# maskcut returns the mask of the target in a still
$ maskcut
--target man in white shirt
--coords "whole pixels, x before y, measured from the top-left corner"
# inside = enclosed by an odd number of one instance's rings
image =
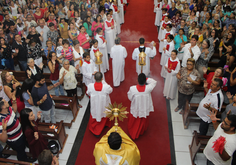
[[[113,85],[116,87],[120,85],[120,82],[124,81],[125,77],[124,71],[125,63],[125,58],[127,57],[127,53],[126,48],[121,45],[120,44],[120,39],[118,36],[115,40],[115,45],[111,48],[111,52],[110,56],[112,59],[113,82]]]
[[[213,124],[214,129],[216,130],[213,135],[208,142],[203,152],[207,159],[207,165],[231,165],[232,157],[236,149],[236,136],[235,132],[236,124],[236,115],[231,115],[229,110],[229,112],[226,117],[222,122],[222,124],[216,121],[221,119],[216,118],[217,111],[213,112],[209,116]],[[222,153],[217,150],[214,149],[216,149],[215,145],[217,145],[217,141],[220,137],[225,139],[225,143],[222,149]]]
[[[183,53],[182,66],[182,67],[186,67],[187,65],[187,60],[190,58],[196,59],[194,60],[197,61],[201,53],[201,52],[197,44],[198,38],[198,36],[197,35],[193,35],[191,39],[190,43],[189,43],[185,45],[182,42],[180,48],[178,50],[179,53]]]
[[[140,73],[138,77],[138,85],[131,86],[128,92],[128,98],[131,102],[130,113],[128,123],[128,131],[132,139],[136,139],[141,135],[143,134],[146,129],[147,131],[149,113],[154,111],[154,109],[151,94],[152,91],[158,82],[151,78],[146,79],[146,77],[144,73]]]
[[[46,48],[46,41],[48,40],[47,35],[47,31],[48,33],[49,29],[45,24],[45,23],[44,19],[41,19],[37,22],[39,22],[39,26],[37,27],[36,28],[37,32],[40,33],[43,31],[42,38],[43,36],[43,43],[41,40],[42,48]]]
[[[142,52],[146,52],[144,53],[148,56],[146,56],[146,64],[147,65],[143,66],[143,72],[148,78],[150,74],[150,58],[154,58],[155,55],[156,57],[156,44],[154,41],[152,49],[148,47],[146,47],[144,46],[145,42],[145,39],[144,38],[140,38],[139,40],[140,46],[137,48],[135,48],[132,54],[132,59],[135,60],[136,60],[136,71],[138,75],[141,73],[141,66],[139,64],[139,54]]]
[[[105,126],[111,126],[111,123],[107,117],[106,119],[106,114],[104,113],[105,109],[105,107],[109,106],[109,103],[111,103],[109,95],[113,90],[111,86],[109,85],[104,81],[103,80],[103,76],[101,72],[96,72],[94,76],[96,82],[94,83],[90,83],[88,86],[87,94],[90,96],[90,109],[91,113],[89,121],[89,129],[95,136],[99,136]]]
[[[223,82],[221,79],[217,78],[216,78],[212,81],[211,86],[211,87],[209,90],[207,87],[208,84],[205,80],[204,85],[204,87],[207,94],[206,95],[200,102],[196,113],[201,119],[200,128],[199,126],[200,135],[206,135],[208,130],[209,125],[211,122],[211,120],[209,116],[210,115],[210,111],[220,111],[223,103],[224,98],[221,89],[222,84],[223,86]]]

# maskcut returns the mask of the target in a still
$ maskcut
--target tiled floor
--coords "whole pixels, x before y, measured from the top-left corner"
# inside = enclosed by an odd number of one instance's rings
[[[177,107],[177,95],[174,100],[170,100],[171,113],[173,130],[174,141],[175,147],[176,165],[191,165],[191,162],[189,150],[189,145],[191,144],[192,138],[192,134],[194,130],[198,131],[199,129],[199,123],[195,122],[190,122],[188,129],[184,129],[182,115],[178,114],[180,113],[173,110]],[[195,159],[195,163],[198,165],[205,165],[206,163],[206,158],[203,153],[198,153]],[[197,92],[199,93],[195,93],[191,101],[193,103],[199,103],[204,96],[203,92]],[[212,125],[210,125],[208,133],[208,135],[212,135],[214,131],[214,129]]]

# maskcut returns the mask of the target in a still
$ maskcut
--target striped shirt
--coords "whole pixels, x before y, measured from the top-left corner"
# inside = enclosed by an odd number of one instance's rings
[[[22,132],[21,125],[14,112],[11,107],[9,107],[8,114],[1,114],[0,112],[0,121],[1,119],[0,126],[0,132],[1,134],[3,129],[2,126],[2,121],[3,119],[7,120],[7,129],[8,141],[12,141],[11,142],[18,140],[22,135]]]
[[[66,50],[62,49],[61,54],[62,55],[66,54],[65,59],[69,60],[70,61],[74,60],[73,59],[73,51],[71,47],[69,47],[68,50]]]

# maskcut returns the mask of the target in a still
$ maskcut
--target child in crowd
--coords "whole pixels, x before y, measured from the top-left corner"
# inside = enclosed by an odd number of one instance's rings
[[[74,59],[73,61],[74,57],[73,50],[72,49],[69,45],[69,41],[67,39],[63,39],[62,43],[63,47],[63,49],[61,51],[61,56],[68,60],[69,60],[70,64],[70,65],[74,66]]]
[[[46,48],[44,48],[44,53],[47,58],[48,58],[49,53],[51,52],[55,52],[55,48],[54,45],[53,45],[51,40],[47,40],[46,44]]]
[[[63,62],[64,58],[65,57],[61,56],[61,52],[63,48],[63,47],[62,43],[63,39],[62,37],[58,37],[57,40],[56,48],[56,52],[58,59],[62,60]]]
[[[85,82],[86,87],[87,89],[87,87],[90,83],[94,83],[95,82],[94,75],[98,70],[98,69],[95,65],[95,64],[91,58],[90,60],[90,54],[87,52],[86,51],[83,55],[83,56],[84,61],[82,66],[83,80],[84,84]]]
[[[55,29],[54,24],[55,23],[50,22],[49,25],[49,29],[51,29],[47,32],[47,36],[48,40],[51,40],[53,45],[56,46],[56,42],[58,37],[59,37],[58,31]]]
[[[176,50],[172,50],[170,59],[169,57],[166,64],[165,63],[165,68],[167,72],[166,78],[164,86],[164,90],[163,91],[164,97],[166,97],[168,99],[174,99],[176,95],[177,91],[177,79],[176,74],[179,72],[180,68],[180,62],[178,58],[177,57],[177,52]]]
[[[161,76],[164,78],[166,78],[167,70],[165,68],[166,63],[171,55],[172,50],[174,50],[174,44],[173,40],[174,38],[172,34],[170,34],[166,37],[168,38],[164,40],[164,46],[162,55],[161,60],[162,69],[161,72]]]

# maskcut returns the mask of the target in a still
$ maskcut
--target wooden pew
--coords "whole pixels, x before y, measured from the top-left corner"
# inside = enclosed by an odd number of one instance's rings
[[[201,119],[197,116],[196,111],[199,105],[198,103],[190,103],[190,105],[188,101],[186,101],[185,109],[182,114],[184,129],[187,129],[190,121],[191,121],[199,122],[200,120]],[[221,112],[218,112],[217,116],[218,118],[225,109],[226,109],[226,105],[224,104],[223,103],[221,110]]]
[[[39,165],[36,163],[32,163],[21,161],[14,160],[2,158],[0,158],[0,165]]]
[[[59,153],[62,153],[63,150],[68,136],[68,134],[66,134],[65,129],[63,122],[63,121],[60,122],[55,124],[53,124],[57,126],[57,131],[56,133],[54,129],[50,129],[49,126],[53,125],[50,123],[39,123],[38,128],[38,130],[42,133],[44,138],[46,139],[50,139],[57,140],[59,143],[61,149],[60,149]],[[53,136],[48,135],[48,134],[52,134]]]
[[[210,136],[203,136],[198,134],[197,131],[195,131],[193,132],[193,136],[192,140],[191,145],[189,145],[190,156],[192,164],[192,165],[196,165],[194,161],[197,153],[199,152],[203,152],[203,150],[205,147],[207,143],[210,138]]]
[[[12,148],[8,145],[6,145],[3,149],[2,154],[9,155],[17,155],[17,152],[13,150],[10,149]],[[33,158],[32,154],[28,152],[26,152],[27,157]]]
[[[78,105],[78,101],[76,97],[77,96],[72,97],[62,96],[56,96],[52,95],[52,99],[54,100],[55,104],[55,108],[59,109],[68,110],[72,112],[73,118],[70,123],[65,123],[64,121],[64,125],[69,127],[70,128],[72,124],[76,119],[77,115],[79,111]]]

